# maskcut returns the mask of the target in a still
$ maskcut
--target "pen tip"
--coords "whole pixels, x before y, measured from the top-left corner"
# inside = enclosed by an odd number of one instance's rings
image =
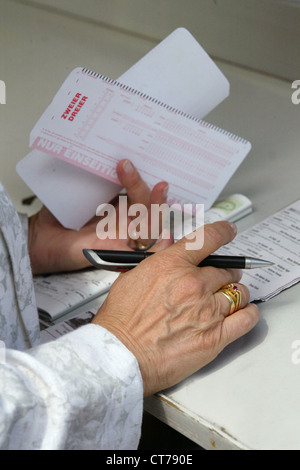
[[[274,262],[271,262],[267,260],[258,260],[257,263],[258,266],[263,267],[271,266],[275,264]]]
[[[256,268],[269,267],[276,264],[267,260],[260,259],[254,258],[250,258],[247,260],[246,267],[247,268],[251,269]]]

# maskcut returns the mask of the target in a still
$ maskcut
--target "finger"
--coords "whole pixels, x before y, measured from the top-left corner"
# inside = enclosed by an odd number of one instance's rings
[[[148,206],[150,194],[150,190],[146,183],[144,182],[139,173],[134,166],[130,161],[126,159],[119,162],[117,166],[117,171],[120,182],[124,187],[126,191],[130,204],[138,203],[143,204]]]
[[[222,246],[230,242],[236,236],[237,230],[235,224],[224,221],[220,221],[212,224],[207,224],[195,231],[198,238],[199,236],[199,243],[202,248],[193,250],[189,249],[190,240],[185,236],[174,245],[174,251],[176,253],[187,261],[195,265],[199,265],[200,261],[216,251]],[[201,239],[201,245],[200,242],[200,237]]]
[[[150,194],[146,212],[148,231],[148,236],[145,238],[141,238],[140,241],[143,245],[148,245],[152,244],[157,241],[163,229],[165,223],[165,219],[168,215],[168,207],[166,203],[167,199],[168,189],[169,185],[165,182],[160,182],[154,186]]]
[[[133,165],[129,160],[122,160],[117,167],[118,174],[120,181],[125,187],[130,204],[141,204],[145,206],[147,219],[145,222],[148,228],[146,237],[138,237],[135,228],[130,236],[133,240],[129,241],[132,248],[137,248],[144,249],[154,243],[157,239],[162,230],[164,213],[160,211],[157,212],[157,216],[154,221],[151,218],[151,206],[155,204],[159,207],[166,202],[168,190],[168,182],[161,182],[155,185],[151,191],[141,177]]]
[[[153,187],[153,188],[150,194],[149,201],[149,206],[153,205],[151,204],[156,204],[160,205],[166,203],[167,199],[168,192],[169,186],[167,182],[163,181],[158,183]]]
[[[223,286],[232,283],[238,283],[241,279],[243,274],[242,270],[236,269],[223,269],[212,267],[208,267],[201,268],[201,275],[206,280],[205,284],[206,292],[214,294]]]
[[[165,229],[162,233],[160,239],[151,247],[151,251],[154,252],[162,251],[163,250],[167,248],[172,244],[173,244],[174,240],[172,235],[171,232]]]
[[[215,301],[219,312],[222,316],[226,317],[230,315],[231,304],[230,299],[226,297],[222,291],[217,291],[214,295]],[[240,295],[240,304],[238,308],[238,310],[245,308],[249,301],[249,297],[250,297],[248,288],[245,285],[237,283],[232,283],[233,287],[233,289],[238,291]]]
[[[255,304],[250,303],[244,308],[229,316],[224,319],[223,325],[222,340],[224,347],[229,344],[233,342],[247,333],[252,330],[259,320],[260,316],[259,310]]]
[[[167,200],[168,190],[169,186],[167,182],[160,182],[154,186],[150,194],[148,205],[148,224],[149,230],[148,239],[148,243],[151,243],[159,238],[165,225],[166,219],[169,215]]]

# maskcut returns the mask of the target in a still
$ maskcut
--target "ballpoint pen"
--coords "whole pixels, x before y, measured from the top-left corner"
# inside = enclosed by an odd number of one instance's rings
[[[148,257],[154,254],[154,252],[140,251],[126,251],[100,250],[84,249],[83,253],[93,266],[103,269],[114,271],[125,271],[131,269],[136,266],[142,261]],[[273,262],[246,256],[228,256],[210,255],[199,263],[198,267],[211,266],[221,268],[250,269],[270,266],[274,264]]]

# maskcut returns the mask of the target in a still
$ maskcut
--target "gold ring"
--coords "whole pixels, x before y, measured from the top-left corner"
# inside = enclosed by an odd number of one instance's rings
[[[135,246],[134,250],[139,251],[146,251],[152,244],[153,243],[146,245],[144,244],[138,240],[134,240]]]
[[[151,241],[151,242],[147,244],[143,243],[139,237],[138,232],[137,234],[136,230],[133,230],[130,235],[130,245],[133,250],[138,251],[145,251],[149,249],[155,242],[156,241]]]
[[[142,242],[137,233],[135,229],[130,235],[130,245],[133,250],[138,251],[145,251],[149,249],[153,244],[153,242],[146,244]]]
[[[230,304],[230,310],[229,315],[230,315],[235,312],[240,308],[241,302],[241,293],[237,286],[234,284],[229,284],[224,286],[217,292],[223,293],[222,294],[229,300]]]

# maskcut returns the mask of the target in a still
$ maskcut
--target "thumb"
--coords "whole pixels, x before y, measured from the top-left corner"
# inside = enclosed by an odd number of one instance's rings
[[[237,233],[235,224],[230,223],[226,221],[219,221],[211,224],[206,224],[193,232],[198,238],[198,242],[199,248],[195,249],[189,249],[189,237],[184,237],[174,245],[174,251],[177,250],[177,253],[187,261],[195,265],[196,265],[206,257],[217,250],[217,249],[233,240]]]

